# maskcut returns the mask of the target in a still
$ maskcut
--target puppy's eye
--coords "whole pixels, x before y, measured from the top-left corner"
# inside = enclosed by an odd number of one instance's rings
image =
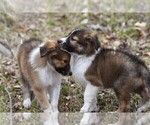
[[[79,42],[78,41],[78,40],[72,37],[71,36],[71,40]]]
[[[68,62],[68,60],[63,60],[63,61],[66,65]]]

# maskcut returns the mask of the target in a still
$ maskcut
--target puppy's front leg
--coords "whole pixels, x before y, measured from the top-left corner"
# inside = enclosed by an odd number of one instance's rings
[[[58,112],[58,104],[60,92],[61,85],[60,84],[56,84],[53,86],[52,87],[50,90],[50,94],[51,104],[51,112]]]
[[[32,87],[33,89],[33,91],[37,99],[40,104],[40,105],[43,109],[44,111],[48,111],[49,113],[48,109],[49,111],[50,105],[45,91],[43,91],[42,87],[36,85]]]
[[[96,96],[99,89],[99,87],[94,86],[91,84],[89,82],[86,86],[84,94],[84,104],[80,111],[81,112],[85,112],[83,113],[87,112],[96,111],[98,110],[96,105],[97,101],[97,100]]]

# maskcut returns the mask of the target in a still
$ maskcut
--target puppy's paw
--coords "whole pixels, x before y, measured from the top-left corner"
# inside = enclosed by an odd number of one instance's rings
[[[80,109],[80,113],[86,113],[90,111],[84,106]]]
[[[59,113],[58,109],[53,107],[54,106],[49,106],[49,108],[45,109],[44,112],[53,113]]]
[[[94,125],[92,124],[96,125],[94,124],[98,125],[98,118],[96,114],[94,113],[84,113],[83,117],[80,122],[80,125]]]
[[[150,101],[147,102],[139,108],[138,108],[137,112],[140,113],[141,112],[145,112],[149,110],[150,106]]]
[[[44,113],[43,115],[45,116],[41,116],[45,119],[44,120],[43,124],[46,125],[59,125],[58,117],[58,113]]]
[[[90,111],[94,112],[98,112],[99,110],[99,106],[98,108],[96,104],[92,104],[91,108],[90,106]]]
[[[81,109],[80,111],[81,113],[94,112],[98,112],[99,110],[99,109],[96,104],[92,104],[91,106],[84,105]]]
[[[88,121],[89,120],[83,119],[80,121],[80,125],[88,125],[89,124]]]
[[[31,105],[31,100],[32,99],[28,98],[23,101],[23,105],[25,108],[29,108]]]

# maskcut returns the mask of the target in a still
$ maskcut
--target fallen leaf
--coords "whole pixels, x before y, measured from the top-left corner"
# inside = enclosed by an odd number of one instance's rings
[[[142,55],[146,56],[150,56],[150,52],[147,52]]]

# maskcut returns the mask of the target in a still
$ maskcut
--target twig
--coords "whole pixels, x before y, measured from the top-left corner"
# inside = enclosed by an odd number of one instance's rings
[[[5,86],[5,90],[7,93],[9,98],[9,102],[10,114],[10,125],[12,125],[12,99],[9,91],[7,87],[8,86]]]

